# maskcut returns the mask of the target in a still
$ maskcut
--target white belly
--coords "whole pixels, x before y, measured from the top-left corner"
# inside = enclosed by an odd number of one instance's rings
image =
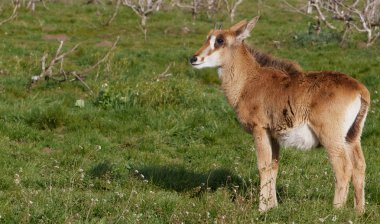
[[[315,134],[307,124],[303,124],[286,132],[281,134],[278,138],[279,144],[287,148],[288,147],[293,147],[302,150],[306,150],[317,147],[319,145],[319,141],[316,135]]]

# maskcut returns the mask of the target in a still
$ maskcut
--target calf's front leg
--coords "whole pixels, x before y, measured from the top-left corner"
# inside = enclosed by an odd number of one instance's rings
[[[253,135],[255,143],[257,159],[257,163],[259,172],[260,180],[260,190],[259,207],[259,211],[263,212],[277,206],[276,187],[276,182],[278,155],[278,145],[274,143],[274,153],[272,158],[272,149],[271,138],[268,132],[268,130],[260,127],[255,127],[253,131]],[[273,160],[276,164],[271,163],[273,158]]]

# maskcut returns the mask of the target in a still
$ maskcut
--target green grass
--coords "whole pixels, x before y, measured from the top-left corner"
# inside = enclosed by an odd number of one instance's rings
[[[324,149],[305,152],[282,149],[278,182],[279,207],[263,214],[258,213],[258,175],[252,138],[242,130],[221,91],[215,70],[193,70],[187,60],[201,45],[214,20],[223,21],[224,28],[231,24],[225,14],[221,13],[213,20],[202,14],[194,22],[190,13],[168,10],[153,14],[148,22],[148,37],[146,41],[137,24],[139,18],[130,10],[123,8],[112,24],[107,27],[101,25],[112,13],[112,6],[49,4],[49,11],[39,6],[34,14],[22,9],[16,19],[0,27],[0,141],[1,145],[0,170],[0,223],[322,223],[380,223],[380,217],[380,77],[380,47],[379,42],[367,50],[359,47],[356,40],[366,39],[362,35],[353,36],[343,49],[339,47],[339,34],[324,30],[321,36],[309,36],[308,31],[308,20],[300,15],[287,12],[274,0],[265,3],[261,10],[261,19],[248,42],[275,55],[296,60],[307,70],[337,70],[353,76],[368,86],[372,95],[372,103],[362,140],[367,166],[366,196],[367,210],[363,216],[355,216],[352,191],[347,206],[339,211],[332,208],[334,177]],[[81,41],[81,47],[65,60],[65,70],[84,69],[92,65],[106,53],[109,47],[97,47],[96,43],[104,40],[113,41],[120,35],[120,42],[111,57],[97,70],[84,79],[95,94],[90,93],[80,82],[70,81],[59,83],[52,81],[42,81],[31,89],[27,88],[30,78],[40,73],[40,60],[45,51],[53,54],[60,43],[42,39],[47,34],[64,34],[69,37],[64,46],[65,51]],[[245,1],[238,11],[237,20],[257,15],[258,4]],[[172,63],[167,79],[158,80],[158,76]],[[10,14],[11,8],[4,4],[1,19]],[[84,100],[84,107],[74,106],[78,99]],[[182,27],[188,27],[191,32],[183,33]],[[275,47],[274,41],[280,41],[280,48]]]

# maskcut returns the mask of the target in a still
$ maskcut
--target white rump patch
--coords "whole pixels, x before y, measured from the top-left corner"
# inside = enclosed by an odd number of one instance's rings
[[[346,110],[344,118],[343,127],[343,133],[346,135],[354,122],[360,110],[361,104],[361,98],[359,95],[348,107]]]
[[[292,129],[285,133],[281,134],[278,140],[281,145],[287,148],[289,147],[293,147],[302,150],[306,150],[317,147],[319,145],[319,141],[316,135],[315,134],[307,124],[303,124],[293,129]]]

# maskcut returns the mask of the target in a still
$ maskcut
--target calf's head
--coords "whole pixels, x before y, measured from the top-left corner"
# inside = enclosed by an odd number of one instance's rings
[[[228,56],[231,56],[231,52],[242,44],[245,38],[249,37],[250,33],[255,26],[260,16],[258,16],[249,21],[244,20],[234,25],[228,29],[223,30],[221,29],[213,29],[208,33],[207,38],[205,42],[201,48],[190,58],[190,62],[193,67],[198,69],[210,67],[219,67],[223,65],[228,60]]]

